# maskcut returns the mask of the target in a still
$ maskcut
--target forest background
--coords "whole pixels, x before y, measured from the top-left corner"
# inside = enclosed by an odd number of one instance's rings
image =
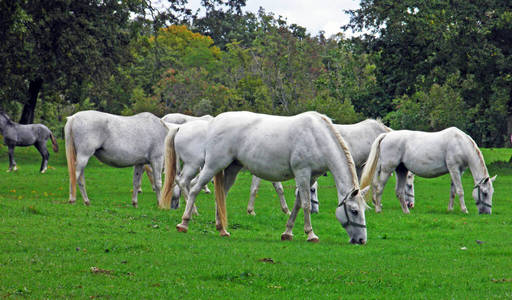
[[[455,126],[470,134],[481,147],[509,147],[512,129],[512,2],[496,0],[481,1],[445,0],[424,1],[362,0],[359,9],[348,11],[350,22],[335,35],[311,34],[305,29],[261,8],[256,14],[242,11],[248,0],[201,0],[203,14],[191,10],[186,0],[169,1],[164,7],[157,7],[149,0],[101,0],[88,1],[56,0],[52,1],[0,0],[0,108],[21,123],[43,122],[61,137],[65,117],[80,110],[94,109],[116,114],[129,115],[147,110],[159,116],[173,112],[197,115],[215,115],[225,111],[242,110],[290,116],[311,109],[327,114],[337,123],[351,123],[367,118],[382,118],[391,128],[433,131]],[[349,38],[342,33],[349,28],[357,34]]]

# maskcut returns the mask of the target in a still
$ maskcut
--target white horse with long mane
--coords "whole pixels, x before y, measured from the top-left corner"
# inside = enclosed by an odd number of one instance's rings
[[[473,192],[473,196],[480,213],[491,214],[492,210],[493,182],[497,176],[490,178],[482,154],[471,137],[455,127],[451,127],[442,131],[429,133],[429,132],[402,130],[381,134],[373,143],[367,164],[364,168],[361,180],[361,187],[366,187],[372,184],[376,211],[381,211],[381,198],[383,189],[391,173],[395,170],[397,175],[396,194],[399,199],[404,213],[409,213],[405,200],[405,192],[404,188],[407,171],[411,171],[421,177],[433,178],[449,173],[452,181],[448,210],[453,210],[453,201],[456,193],[459,197],[461,210],[466,213],[468,212],[464,202],[464,193],[461,180],[461,175],[468,166],[472,174],[475,186]]]
[[[202,186],[215,177],[215,190],[218,220],[217,227],[221,235],[228,235],[225,197],[236,178],[238,172],[244,167],[260,178],[271,181],[282,181],[295,178],[299,192],[284,232],[280,237],[284,240],[293,239],[292,231],[298,211],[302,205],[304,212],[304,229],[309,241],[319,241],[311,225],[310,212],[311,208],[310,197],[310,188],[318,176],[328,170],[333,174],[338,192],[338,207],[335,215],[350,237],[350,242],[364,244],[367,239],[365,216],[366,203],[363,198],[368,189],[360,190],[352,157],[343,139],[334,128],[332,122],[326,116],[313,112],[309,112],[290,117],[275,116],[245,112],[229,112],[218,115],[210,124],[205,145],[205,163],[196,182],[192,185],[181,223],[176,226],[179,231],[187,232],[196,197]],[[170,130],[166,140],[166,174],[174,171],[176,155],[174,147],[175,130]],[[166,181],[162,193],[162,201],[166,201],[171,195],[172,184]]]
[[[360,178],[363,168],[370,153],[371,147],[376,138],[381,134],[392,131],[392,129],[386,126],[380,121],[380,120],[369,119],[353,124],[334,124],[334,127],[343,138],[346,143],[349,150],[352,155],[356,168],[357,176]],[[408,207],[410,208],[414,207],[414,174],[409,172],[407,175],[407,181],[405,187],[405,200]],[[318,184],[316,183],[311,188],[311,198],[312,206],[311,213],[319,213],[319,205],[317,193],[318,191]],[[254,203],[255,195],[257,191],[259,182],[255,182],[253,178],[253,182],[251,188],[251,196],[249,201],[247,210],[249,214],[254,214]]]

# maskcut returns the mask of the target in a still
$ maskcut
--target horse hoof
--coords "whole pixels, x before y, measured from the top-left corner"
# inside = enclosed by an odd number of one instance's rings
[[[136,208],[138,207],[138,203],[132,203],[133,207]]]
[[[468,214],[469,213],[467,209],[467,208],[463,209],[462,208],[462,212],[466,214]]]
[[[257,214],[253,211],[248,210],[247,213],[250,215],[254,216]]]
[[[282,210],[283,213],[287,215],[291,215],[291,211],[289,210]]]
[[[291,241],[293,239],[293,235],[291,234],[283,233],[281,236],[281,240],[284,241],[288,241],[286,240]]]
[[[229,237],[230,235],[230,233],[225,230],[221,230],[220,232],[220,236],[225,237]]]
[[[313,237],[315,238],[311,238],[307,240],[307,242],[316,243],[320,242],[319,241],[319,238],[317,237]]]
[[[69,202],[67,203],[71,204],[75,204],[76,202],[76,200],[69,200]]]
[[[90,202],[88,201],[83,203],[87,206],[90,206]]]
[[[187,233],[188,229],[187,227],[181,224],[178,224],[176,227],[176,228],[178,231],[179,232]]]

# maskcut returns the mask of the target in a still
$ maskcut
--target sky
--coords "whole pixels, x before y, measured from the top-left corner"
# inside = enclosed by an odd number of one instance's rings
[[[247,0],[247,4],[244,11],[249,11],[255,13],[258,11],[259,7],[263,7],[267,13],[273,12],[277,18],[279,15],[287,19],[289,25],[294,23],[306,28],[310,34],[315,35],[321,30],[325,31],[325,35],[328,37],[333,34],[341,32],[340,27],[349,23],[349,17],[343,10],[355,9],[359,8],[359,0]],[[200,7],[200,0],[188,0],[189,6],[195,11]],[[346,32],[345,35],[350,36],[351,32]]]

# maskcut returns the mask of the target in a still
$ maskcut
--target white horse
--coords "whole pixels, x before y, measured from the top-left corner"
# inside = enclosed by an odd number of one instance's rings
[[[335,128],[344,139],[355,163],[358,178],[360,178],[363,168],[370,153],[371,145],[380,134],[392,131],[389,127],[385,126],[380,120],[368,119],[358,123],[345,125],[334,124]],[[408,172],[405,196],[405,200],[409,208],[410,207],[414,207],[414,174]],[[312,204],[311,213],[319,213],[319,205],[317,193],[318,188],[316,183],[311,189],[311,206]],[[251,194],[248,206],[248,213],[254,214],[254,199],[257,192],[259,182],[255,183],[253,178],[253,183],[251,187]]]
[[[168,123],[177,124],[182,124],[193,121],[200,120],[209,121],[214,118],[213,117],[209,115],[205,115],[200,117],[191,116],[179,113],[170,113],[161,118],[163,119],[162,120]]]
[[[162,120],[150,113],[142,113],[129,117],[121,116],[95,111],[82,111],[68,117],[65,127],[65,135],[66,153],[70,182],[70,203],[76,203],[76,188],[77,178],[81,194],[85,204],[89,206],[90,202],[86,192],[84,174],[84,169],[90,157],[94,155],[102,162],[111,166],[118,167],[134,166],[132,204],[136,207],[138,202],[137,197],[145,164],[150,164],[153,170],[153,188],[156,193],[158,203],[160,195],[161,177],[163,162],[164,146],[163,141],[168,132],[168,128]]]
[[[338,192],[338,207],[335,215],[350,237],[350,242],[364,244],[367,239],[365,216],[366,203],[363,198],[368,189],[360,190],[352,157],[343,139],[334,128],[332,123],[326,116],[313,112],[309,112],[290,117],[275,116],[245,112],[229,112],[218,115],[210,124],[205,145],[205,163],[195,184],[191,187],[182,221],[177,227],[178,231],[187,232],[196,197],[202,186],[215,177],[215,190],[217,209],[217,228],[222,236],[228,235],[225,197],[236,178],[237,173],[244,167],[260,178],[271,181],[282,181],[295,178],[299,192],[285,230],[281,236],[281,240],[290,240],[293,236],[292,231],[298,211],[302,205],[304,212],[304,229],[309,241],[317,242],[318,238],[312,230],[310,215],[310,188],[318,176],[322,175],[328,170],[333,174]],[[166,177],[175,167],[175,134],[170,132],[166,139]],[[166,180],[162,194],[162,201],[170,201],[172,183]]]
[[[373,143],[370,154],[361,179],[361,187],[367,187],[372,182],[375,203],[377,212],[381,210],[381,198],[383,189],[391,173],[396,170],[397,177],[396,194],[399,199],[404,213],[410,213],[404,199],[404,188],[406,176],[408,170],[422,177],[433,178],[449,173],[452,181],[448,210],[453,210],[453,199],[456,193],[459,197],[461,210],[466,213],[468,212],[464,202],[464,193],[461,181],[461,175],[468,166],[474,178],[475,187],[473,191],[473,196],[480,213],[491,214],[493,189],[492,183],[496,177],[490,178],[482,155],[476,144],[471,137],[455,127],[451,127],[442,131],[430,133],[418,131],[401,130],[382,134]]]
[[[185,196],[190,188],[191,183],[196,182],[193,178],[197,175],[204,164],[204,151],[209,122],[203,119],[196,119],[185,123],[181,125],[168,125],[172,128],[180,128],[175,137],[175,146],[177,167],[176,178],[167,178],[164,180],[176,181],[177,185],[174,188],[171,203],[160,203],[160,207],[166,209],[172,208],[176,210],[179,206],[179,201],[182,190]],[[274,187],[279,195],[282,209],[285,214],[290,214],[284,196],[283,188],[281,183],[274,183]],[[259,177],[253,176],[252,183],[262,181]],[[179,161],[184,162],[181,168]],[[205,192],[209,193],[209,189]]]

